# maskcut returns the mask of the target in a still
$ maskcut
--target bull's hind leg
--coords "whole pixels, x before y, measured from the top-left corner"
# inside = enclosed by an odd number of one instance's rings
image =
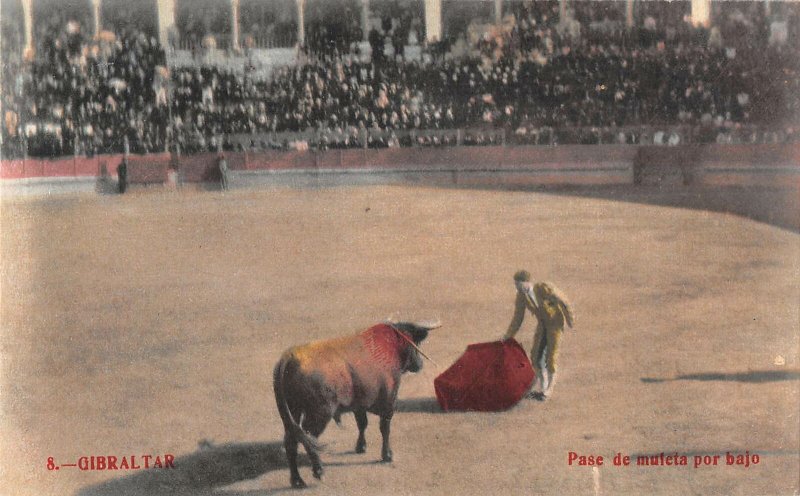
[[[366,450],[366,446],[365,431],[368,424],[368,420],[366,411],[355,411],[354,414],[357,424],[359,432],[357,442],[355,448],[355,453],[364,453]]]
[[[380,416],[380,429],[382,436],[382,462],[391,462],[393,458],[393,454],[390,445],[389,437],[390,435],[390,425],[393,414],[393,412],[386,414]]]
[[[317,438],[322,434],[332,417],[332,415],[324,413],[320,413],[308,416],[303,423],[303,429],[310,434]],[[321,479],[324,472],[318,451],[312,449],[308,454],[310,458],[312,466],[312,472],[315,478]]]
[[[284,444],[290,471],[290,483],[293,488],[302,488],[306,487],[306,484],[299,474],[297,465],[298,445],[298,441],[295,436],[287,432],[284,438]]]

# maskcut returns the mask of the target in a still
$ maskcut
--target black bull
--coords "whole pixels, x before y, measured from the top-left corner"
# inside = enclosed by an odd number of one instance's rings
[[[393,459],[389,441],[390,425],[394,412],[401,375],[405,372],[418,372],[422,367],[422,359],[417,347],[438,324],[402,323],[378,324],[356,335],[315,342],[291,348],[284,353],[274,370],[274,388],[277,405],[285,430],[284,442],[290,470],[292,487],[304,487],[305,483],[299,474],[297,467],[298,442],[302,443],[311,460],[314,477],[320,479],[323,473],[319,455],[321,447],[317,440],[333,417],[338,420],[340,413],[352,411],[356,417],[359,433],[355,451],[362,454],[366,447],[364,432],[367,426],[367,412],[380,416],[380,429],[383,439],[381,460],[388,462]]]

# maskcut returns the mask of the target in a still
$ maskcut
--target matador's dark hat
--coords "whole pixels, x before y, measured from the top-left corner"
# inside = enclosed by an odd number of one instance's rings
[[[531,278],[531,276],[529,272],[525,270],[518,270],[514,275],[514,279],[515,281],[524,282],[530,282]]]

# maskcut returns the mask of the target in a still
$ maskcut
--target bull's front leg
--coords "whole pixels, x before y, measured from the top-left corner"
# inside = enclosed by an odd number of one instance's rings
[[[391,450],[389,438],[390,434],[390,425],[393,414],[393,410],[391,413],[381,415],[380,420],[380,429],[382,436],[382,462],[391,462],[393,458],[392,450]]]
[[[354,415],[358,426],[359,434],[355,448],[355,453],[364,453],[366,450],[366,446],[365,431],[368,424],[368,420],[366,411],[354,411]]]

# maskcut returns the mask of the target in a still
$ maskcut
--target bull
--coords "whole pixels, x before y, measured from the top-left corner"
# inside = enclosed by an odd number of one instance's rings
[[[380,417],[380,431],[382,435],[382,462],[391,462],[393,456],[389,441],[390,425],[394,412],[401,376],[404,372],[418,372],[423,366],[419,346],[431,330],[440,327],[439,323],[421,323],[402,322],[378,324],[358,334],[296,346],[284,352],[274,370],[274,391],[278,410],[285,429],[284,443],[290,471],[291,487],[300,488],[307,486],[297,470],[298,443],[303,445],[310,458],[314,477],[321,480],[323,469],[319,454],[321,448],[318,439],[332,418],[338,422],[342,413],[353,411],[359,432],[355,450],[358,454],[366,451],[365,431],[368,423],[367,411]]]

